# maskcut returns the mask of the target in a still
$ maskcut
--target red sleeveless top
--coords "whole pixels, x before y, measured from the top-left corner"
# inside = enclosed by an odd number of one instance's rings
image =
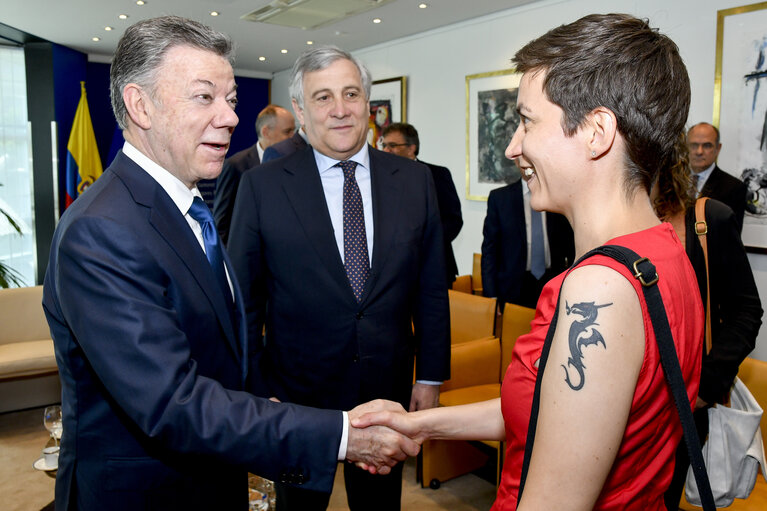
[[[617,456],[594,508],[598,510],[665,510],[663,495],[672,478],[675,450],[683,434],[677,412],[661,366],[656,342],[641,286],[624,265],[608,257],[599,255],[590,258],[579,265],[600,265],[612,268],[624,275],[635,288],[641,304],[645,329],[645,353],[634,394],[627,424]],[[656,227],[616,238],[606,243],[624,246],[649,259],[655,265],[660,279],[658,283],[677,350],[691,408],[698,393],[703,335],[704,313],[695,275],[682,245],[668,222]],[[531,332],[517,340],[502,386],[501,398],[506,430],[507,447],[500,487],[492,511],[515,510],[537,370],[534,364],[539,358],[565,275],[565,272],[550,281],[544,288],[538,302]]]

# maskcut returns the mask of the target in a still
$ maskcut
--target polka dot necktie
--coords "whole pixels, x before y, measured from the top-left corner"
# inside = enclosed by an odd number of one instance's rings
[[[221,247],[221,241],[218,235],[210,210],[200,197],[195,197],[189,211],[189,215],[199,223],[201,227],[204,246],[207,258],[221,287],[224,297],[228,299],[230,304],[232,301],[232,294],[228,282],[225,271],[223,251]]]
[[[342,170],[344,175],[343,196],[343,227],[344,249],[344,265],[349,282],[358,303],[361,299],[369,270],[369,260],[365,226],[364,210],[360,190],[355,178],[355,170],[358,163],[351,161],[342,161],[337,164]]]

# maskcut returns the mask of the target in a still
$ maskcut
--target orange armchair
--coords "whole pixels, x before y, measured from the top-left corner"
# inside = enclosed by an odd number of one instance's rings
[[[499,398],[501,383],[517,336],[528,331],[534,310],[518,306],[506,306],[503,321],[507,327],[501,340],[491,335],[495,318],[495,299],[450,291],[451,329],[452,338],[451,379],[441,385],[440,406],[451,406]],[[460,441],[431,440],[424,443],[418,472],[423,487],[438,488],[442,482],[477,469],[485,465],[490,457],[486,449],[478,448],[475,443]],[[503,442],[482,442],[497,451],[497,466],[496,483],[498,483],[503,459]]]

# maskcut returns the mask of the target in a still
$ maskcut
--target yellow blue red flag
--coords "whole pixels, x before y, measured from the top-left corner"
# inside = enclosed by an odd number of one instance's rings
[[[97,146],[86,96],[85,83],[81,81],[81,97],[76,112],[67,147],[66,186],[65,208],[69,206],[76,198],[102,174],[103,170]]]

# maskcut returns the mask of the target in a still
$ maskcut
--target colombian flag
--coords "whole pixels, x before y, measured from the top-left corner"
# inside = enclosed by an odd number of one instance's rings
[[[101,175],[103,170],[97,146],[86,96],[85,83],[81,81],[81,97],[76,112],[67,147],[66,186],[65,208],[69,206],[77,197]]]

